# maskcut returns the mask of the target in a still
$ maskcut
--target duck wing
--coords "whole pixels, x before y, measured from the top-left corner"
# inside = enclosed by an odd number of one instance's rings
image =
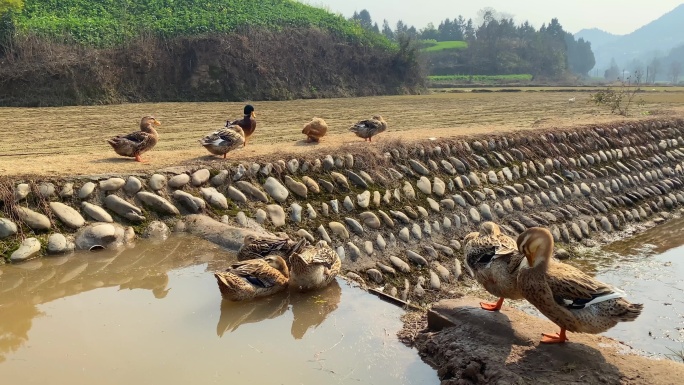
[[[610,299],[623,297],[624,293],[616,290],[608,285],[593,278],[573,267],[556,261],[552,261],[548,269],[547,278],[547,282],[557,303],[561,304],[571,309],[581,309],[593,303],[599,302]]]
[[[378,120],[374,119],[370,119],[366,120],[362,120],[351,126],[349,130],[355,133],[359,136],[363,137],[367,137],[372,136],[381,131],[383,127],[383,123]]]
[[[244,137],[238,132],[231,128],[225,128],[214,132],[206,136],[200,141],[202,145],[206,146],[227,147],[225,148],[238,147],[244,143]]]
[[[262,260],[250,260],[248,261],[238,262],[232,265],[227,270],[244,279],[255,287],[268,288],[275,286],[277,282],[276,274],[279,273],[266,262]]]

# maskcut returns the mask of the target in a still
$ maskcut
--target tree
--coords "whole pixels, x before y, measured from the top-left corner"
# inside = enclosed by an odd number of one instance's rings
[[[591,43],[581,38],[576,41],[574,38],[573,34],[566,32],[565,39],[567,50],[568,69],[574,73],[587,76],[589,71],[595,66],[595,59],[594,54],[591,48]]]
[[[613,81],[618,79],[620,75],[620,72],[618,67],[614,58],[612,58],[610,67],[604,73],[604,78],[610,81]]]
[[[681,63],[677,61],[673,61],[670,66],[670,77],[672,84],[678,84],[679,80],[682,70],[682,65]]]
[[[393,31],[388,22],[385,18],[383,21],[382,33],[386,38],[390,40],[394,40],[395,36]]]
[[[635,74],[638,73],[643,75],[645,72],[644,67],[645,69],[645,67],[642,61],[638,59],[633,59],[632,61],[627,68],[630,72]]]
[[[374,27],[372,19],[369,12],[365,8],[359,12],[354,12],[351,20],[358,22],[361,27],[369,31],[374,31]]]
[[[6,13],[10,11],[18,11],[22,9],[24,4],[24,0],[0,0],[0,16],[2,16]]]
[[[648,67],[647,70],[648,78],[647,76],[646,82],[655,83],[657,75],[660,71],[661,65],[660,59],[657,56],[653,58]]]
[[[8,51],[10,49],[15,31],[15,26],[13,20],[12,14],[21,10],[24,5],[23,0],[0,0],[0,57],[5,55]]]
[[[428,24],[425,28],[420,31],[420,39],[425,40],[433,39],[434,40],[438,40],[440,36],[440,35],[438,31],[435,27],[433,23],[428,23]]]

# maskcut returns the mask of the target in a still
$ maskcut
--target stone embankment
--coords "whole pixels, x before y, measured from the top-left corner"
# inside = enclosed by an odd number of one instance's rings
[[[223,168],[165,169],[151,175],[118,175],[44,179],[5,179],[1,181],[0,251],[8,262],[16,263],[45,255],[68,253],[75,249],[114,247],[135,241],[136,236],[167,234],[171,229],[199,234],[229,249],[236,250],[246,232],[284,232],[293,238],[322,239],[333,245],[342,258],[346,276],[384,288],[385,293],[406,300],[429,302],[452,289],[460,274],[460,239],[483,221],[494,220],[512,237],[532,226],[549,227],[560,247],[571,251],[577,245],[592,246],[618,237],[623,231],[644,228],[668,219],[684,202],[684,120],[674,120],[652,120],[612,125],[431,141],[408,144],[395,143],[363,153],[327,155],[321,158],[295,158],[270,162],[224,163]]]

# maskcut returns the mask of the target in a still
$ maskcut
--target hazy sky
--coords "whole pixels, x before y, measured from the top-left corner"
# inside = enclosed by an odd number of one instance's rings
[[[683,3],[683,0],[660,0],[640,1],[618,0],[437,0],[299,0],[306,3],[327,8],[333,12],[338,12],[349,17],[355,12],[366,8],[381,27],[382,19],[386,19],[393,27],[399,19],[420,29],[432,22],[437,26],[439,22],[447,17],[453,19],[460,14],[466,19],[471,18],[476,19],[479,10],[485,7],[492,7],[498,11],[512,15],[517,24],[526,20],[538,28],[556,16],[566,31],[575,33],[584,28],[599,28],[615,34],[627,34],[652,21]]]

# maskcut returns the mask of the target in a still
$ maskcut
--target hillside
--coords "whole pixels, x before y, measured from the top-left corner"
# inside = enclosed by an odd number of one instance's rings
[[[48,37],[68,37],[77,42],[98,46],[109,46],[123,42],[144,32],[166,37],[217,32],[235,32],[250,26],[269,29],[315,27],[325,29],[353,40],[378,43],[387,41],[379,35],[368,33],[358,25],[325,10],[289,0],[263,0],[257,1],[241,0],[153,0],[26,0],[24,10],[13,18],[17,29],[21,33],[30,33]]]
[[[609,66],[611,58],[615,58],[619,66],[625,66],[634,59],[650,60],[657,51],[662,56],[667,55],[670,49],[684,43],[684,3],[661,17],[629,34],[621,36],[602,45],[592,44],[596,60],[596,66],[601,69]]]
[[[215,0],[211,2],[194,0],[26,0],[25,8],[12,16],[9,23],[0,23],[0,106],[50,106],[104,104],[128,102],[280,100],[285,99],[360,96],[421,92],[425,79],[413,48],[394,44],[381,35],[364,30],[357,24],[321,9],[288,0]]]
[[[574,34],[575,39],[578,39],[582,38],[586,41],[590,41],[593,47],[600,47],[604,45],[612,42],[620,38],[622,35],[615,35],[597,28],[592,28],[590,29],[583,29],[578,32]]]

